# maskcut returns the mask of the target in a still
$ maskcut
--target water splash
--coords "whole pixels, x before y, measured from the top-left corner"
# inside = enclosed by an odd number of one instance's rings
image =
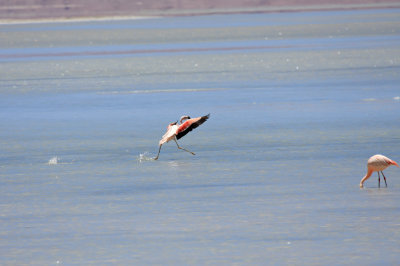
[[[152,158],[148,152],[143,152],[145,153],[141,153],[138,157],[137,159],[140,163],[146,161],[152,161],[154,160],[153,156]]]
[[[59,157],[55,156],[56,157],[52,157],[48,162],[49,165],[57,165],[59,163],[60,159]]]

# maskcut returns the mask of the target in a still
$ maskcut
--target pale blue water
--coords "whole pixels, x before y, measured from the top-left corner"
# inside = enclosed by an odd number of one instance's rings
[[[394,265],[400,262],[400,168],[391,167],[385,171],[389,187],[378,189],[376,174],[367,181],[365,190],[357,187],[366,170],[366,160],[378,152],[400,162],[400,9],[380,10],[208,16],[121,21],[0,25],[0,261],[2,265],[106,264],[165,265],[277,265]],[[211,113],[208,121],[179,141],[180,145],[194,152],[195,156],[177,149],[173,142],[164,146],[158,161],[145,160],[156,155],[158,142],[168,124],[185,114],[194,117]],[[58,156],[58,164],[47,163]]]

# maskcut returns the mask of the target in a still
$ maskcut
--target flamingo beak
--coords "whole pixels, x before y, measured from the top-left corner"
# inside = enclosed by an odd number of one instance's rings
[[[392,161],[392,164],[398,166],[396,167],[400,167],[395,161]]]

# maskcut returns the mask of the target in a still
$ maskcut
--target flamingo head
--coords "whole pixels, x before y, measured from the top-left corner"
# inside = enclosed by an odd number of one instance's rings
[[[172,126],[176,125],[178,122],[177,120],[176,122],[174,122],[170,123],[167,127],[167,129],[171,127]]]
[[[189,117],[191,116],[184,115],[186,116],[182,116],[179,121],[180,121],[181,125],[183,121],[191,118]]]

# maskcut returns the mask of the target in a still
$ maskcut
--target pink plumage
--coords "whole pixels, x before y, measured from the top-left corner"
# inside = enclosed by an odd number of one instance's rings
[[[182,116],[180,119],[180,124],[177,123],[179,122],[170,123],[167,128],[167,132],[164,134],[159,142],[159,150],[157,156],[153,160],[157,160],[159,156],[161,149],[161,148],[164,143],[168,143],[169,141],[174,140],[176,143],[178,148],[191,153],[191,154],[195,155],[194,153],[179,146],[177,139],[181,138],[194,129],[205,122],[210,116],[210,114],[207,115],[195,118],[191,118],[188,116]]]
[[[364,176],[360,182],[360,187],[362,188],[363,187],[363,183],[371,176],[373,172],[378,172],[378,185],[380,186],[380,175],[379,173],[382,173],[386,186],[387,186],[386,179],[382,171],[384,170],[391,165],[395,165],[399,167],[399,165],[394,161],[387,157],[383,155],[378,154],[369,158],[367,164],[367,174]]]

